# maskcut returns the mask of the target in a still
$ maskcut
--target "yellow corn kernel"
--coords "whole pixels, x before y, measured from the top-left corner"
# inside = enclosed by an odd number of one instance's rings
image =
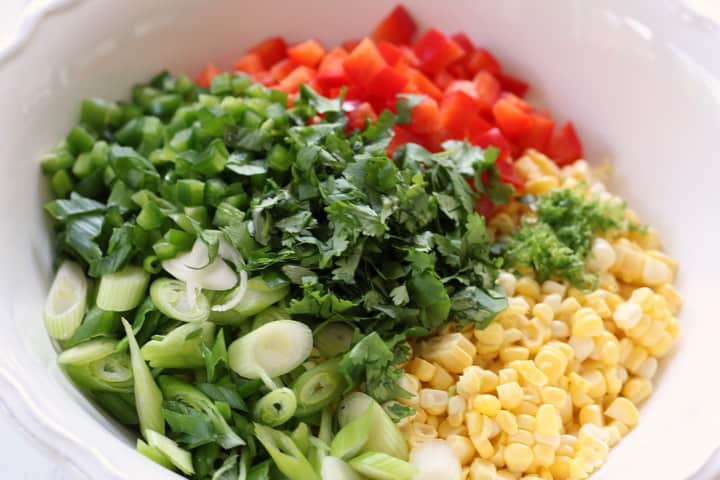
[[[428,415],[428,417],[426,421],[425,420],[425,424],[433,427],[437,430],[438,426],[439,428],[440,421],[438,416],[430,415]]]
[[[556,450],[556,455],[561,456],[566,456],[570,457],[574,456],[575,451],[574,447],[567,445],[565,445],[561,444]]]
[[[569,478],[570,472],[569,464],[571,460],[570,456],[564,456],[557,452],[554,462],[550,467],[550,471],[554,479],[565,479]]]
[[[629,399],[622,397],[617,397],[605,411],[605,415],[613,419],[620,421],[629,427],[632,428],[637,425],[639,418],[639,413],[636,406]]]
[[[499,380],[499,384],[505,384],[513,382],[518,382],[519,378],[518,374],[516,370],[511,368],[503,368],[498,371]]]
[[[603,320],[608,319],[612,316],[613,312],[606,300],[607,291],[602,290],[597,290],[587,295],[585,299],[585,306],[596,312]]]
[[[595,342],[591,337],[581,336],[571,336],[568,341],[569,346],[573,349],[574,357],[580,362],[581,362],[588,358],[593,351],[595,347]]]
[[[483,370],[481,367],[473,365],[465,368],[459,378],[457,384],[457,393],[463,396],[468,397],[479,393],[482,385]]]
[[[634,339],[640,339],[645,335],[652,324],[652,318],[647,314],[643,314],[640,319],[637,325],[628,331],[627,332],[628,336]]]
[[[475,455],[475,449],[470,439],[466,436],[454,435],[447,435],[446,441],[457,457],[463,466],[471,462]]]
[[[447,419],[450,425],[457,427],[461,425],[463,421],[466,408],[466,403],[465,399],[458,395],[456,395],[449,398],[447,410],[448,415]]]
[[[551,322],[551,331],[553,339],[565,339],[569,336],[570,332],[568,325],[564,321],[555,320]]]
[[[490,416],[494,416],[500,411],[501,407],[501,403],[498,398],[492,395],[486,394],[476,395],[473,399],[473,409],[479,413]]]
[[[489,459],[496,467],[501,468],[505,466],[504,453],[505,446],[502,442],[498,442],[496,446],[495,452],[491,458]]]
[[[477,342],[482,345],[499,347],[502,343],[503,339],[503,328],[498,322],[493,322],[484,329],[482,330],[475,330],[474,335]]]
[[[519,443],[524,444],[531,447],[535,444],[535,435],[531,431],[520,429],[513,435],[509,435],[507,439],[509,443]]]
[[[532,315],[539,320],[543,325],[550,326],[554,318],[554,310],[551,306],[546,303],[537,303],[532,310]]]
[[[522,387],[515,381],[504,383],[497,386],[498,398],[502,407],[507,410],[512,410],[520,405],[523,400],[524,393]]]
[[[517,370],[520,376],[526,384],[541,387],[548,383],[548,378],[537,366],[532,360],[517,360],[519,361],[514,361],[509,364],[511,367]]]
[[[558,311],[556,313],[555,317],[560,320],[569,320],[573,314],[582,308],[580,303],[576,298],[570,297],[563,300]]]
[[[654,357],[660,358],[666,355],[672,348],[674,344],[673,336],[666,332],[657,343],[650,348],[650,352]]]
[[[470,467],[470,473],[469,480],[497,480],[497,466],[488,460],[477,458],[472,463]]]
[[[613,425],[604,427],[607,434],[608,440],[608,446],[611,448],[618,444],[622,437],[622,435],[617,427]]]
[[[508,471],[500,471],[497,476],[497,480],[518,480],[518,475]]]
[[[435,363],[436,368],[435,373],[429,383],[432,388],[440,390],[446,390],[455,383],[453,378],[448,371],[441,366],[439,364]]]
[[[559,409],[564,405],[567,398],[567,392],[559,387],[551,386],[544,386],[541,391],[541,399],[543,403],[551,404],[552,405]]]
[[[655,294],[651,288],[645,287],[641,287],[633,290],[631,295],[628,301],[634,303],[638,304],[642,309],[645,313],[651,309]]]
[[[438,436],[442,438],[446,438],[451,435],[467,435],[467,429],[464,424],[454,426],[449,423],[447,419],[445,419],[437,425]],[[431,417],[434,418],[439,418],[437,417]]]
[[[413,439],[421,441],[425,441],[437,438],[438,436],[437,430],[435,426],[429,425],[422,423],[413,422],[410,426],[409,437]]]
[[[599,398],[603,396],[607,391],[607,386],[605,378],[601,370],[593,369],[589,369],[587,370],[583,370],[582,375],[589,383],[590,387],[588,391],[588,395],[593,398]]]
[[[567,290],[567,286],[562,283],[557,282],[552,280],[546,280],[541,284],[541,289],[544,294],[551,295],[555,295],[559,296],[561,300],[565,295]],[[558,310],[554,308],[555,311]]]
[[[419,400],[418,393],[420,386],[420,382],[417,377],[411,374],[405,373],[398,381],[398,386],[409,393],[411,396],[408,398],[401,398],[397,400],[402,403],[409,406],[414,406],[418,405]]]
[[[506,296],[510,297],[514,295],[517,281],[515,276],[511,273],[503,271],[500,271],[496,283],[504,289]]]
[[[422,347],[422,356],[431,361],[436,362],[450,372],[455,373],[461,373],[463,369],[471,365],[476,352],[476,347],[460,332],[435,337],[424,343]]]
[[[574,372],[568,376],[569,380],[569,392],[572,399],[572,404],[579,408],[580,408],[588,404],[593,403],[591,398],[588,394],[591,387],[590,381]]]
[[[518,430],[518,426],[516,418],[512,413],[506,410],[501,410],[495,415],[495,420],[499,427],[502,431],[509,435],[514,435]]]
[[[499,379],[498,375],[494,372],[490,370],[482,370],[480,377],[480,393],[485,393],[494,392],[496,388],[499,383]]]
[[[408,366],[409,372],[417,377],[420,381],[425,382],[429,382],[432,378],[435,373],[436,367],[431,363],[419,357],[417,357],[412,360]]]
[[[555,459],[555,450],[552,446],[544,444],[535,444],[533,447],[533,451],[536,464],[540,466],[548,467],[552,465]]]
[[[673,281],[673,272],[667,264],[651,255],[646,255],[644,265],[643,264],[641,279],[644,284],[655,287]]]
[[[591,404],[585,406],[580,409],[578,416],[578,420],[581,425],[589,424],[593,424],[599,427],[603,427],[603,414],[602,409],[599,405],[595,404]]]
[[[632,401],[635,405],[639,405],[647,399],[651,395],[653,388],[651,380],[647,378],[639,377],[633,377],[626,382],[622,390],[622,395]]]
[[[663,297],[664,297],[670,310],[673,315],[677,315],[682,307],[683,299],[679,292],[671,283],[667,283],[660,286],[656,291]]]
[[[441,415],[445,413],[447,409],[449,398],[447,391],[444,390],[430,389],[425,388],[420,390],[419,395],[419,402],[421,407],[430,415]]]
[[[483,431],[484,425],[485,420],[481,414],[473,410],[468,410],[465,415],[465,424],[467,428],[470,435],[475,435],[479,434]]]
[[[488,439],[481,435],[471,435],[470,439],[478,454],[484,459],[489,459],[493,456],[494,452],[494,448],[492,443]]]
[[[638,343],[643,346],[647,348],[651,347],[658,343],[662,338],[665,333],[665,326],[659,321],[653,321],[643,336],[637,338]]]
[[[535,363],[539,369],[545,374],[549,382],[552,383],[556,382],[559,377],[563,375],[568,364],[567,359],[563,353],[556,349],[545,345],[535,357]]]
[[[525,347],[521,346],[509,346],[511,347],[506,347],[500,350],[500,357],[503,362],[508,363],[517,360],[527,360],[530,355],[529,349]]]
[[[530,431],[534,431],[536,428],[536,419],[534,414],[519,414],[515,417],[519,428]]]
[[[543,404],[538,409],[535,417],[536,419],[536,426],[535,431],[540,435],[544,437],[559,435],[562,423],[561,419],[555,406],[548,404]]]
[[[597,238],[593,240],[591,250],[586,261],[586,265],[589,270],[598,273],[603,273],[607,271],[612,267],[616,260],[616,253],[612,246],[603,238]]]
[[[519,406],[515,408],[515,413],[520,414],[535,415],[538,408],[538,404],[525,400],[519,405]]]
[[[523,472],[531,466],[534,460],[534,455],[532,449],[527,445],[520,443],[509,443],[504,450],[504,459],[508,469],[514,472]]]
[[[648,351],[644,348],[640,346],[635,346],[623,364],[629,371],[635,373],[646,359],[648,358]]]
[[[540,286],[534,279],[530,277],[525,276],[518,279],[516,286],[516,293],[530,299],[536,299],[540,298],[541,291],[540,290]]]
[[[422,408],[418,407],[415,408],[415,413],[413,421],[417,423],[425,423],[425,421],[427,421],[428,416],[426,412]]]
[[[616,367],[610,367],[605,369],[603,373],[605,378],[607,394],[612,396],[616,396],[622,388],[622,382],[619,376],[619,369]]]
[[[531,308],[530,305],[525,297],[516,295],[508,298],[508,304],[507,311],[519,315],[527,315],[530,311]]]
[[[617,339],[611,332],[604,332],[597,341],[597,345],[596,346],[599,352],[598,359],[606,365],[614,365],[619,362],[620,352],[620,347]]]
[[[523,339],[523,332],[517,328],[513,327],[511,328],[506,328],[503,332],[503,341],[502,346],[506,347],[511,345]]]
[[[595,311],[590,308],[582,308],[574,313],[571,320],[572,335],[578,337],[593,337],[601,335],[604,331],[604,326],[601,318]]]

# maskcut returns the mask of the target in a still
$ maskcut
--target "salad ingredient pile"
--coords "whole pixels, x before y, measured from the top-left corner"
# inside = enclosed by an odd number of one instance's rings
[[[492,54],[461,33],[448,36],[432,28],[413,42],[416,22],[399,6],[365,38],[328,51],[315,39],[290,46],[277,36],[252,47],[228,73],[209,64],[195,80],[165,72],[132,89],[131,101],[83,100],[79,123],[41,163],[56,198],[45,206],[55,225],[58,268],[44,312],[47,331],[63,350],[58,360],[72,380],[119,422],[136,431],[138,452],[193,479],[379,480],[449,478],[584,478],[601,466],[610,447],[638,423],[638,405],[650,395],[658,359],[668,352],[678,334],[677,314],[682,300],[672,284],[677,264],[660,251],[657,232],[639,224],[635,214],[608,192],[581,158],[582,148],[571,122],[556,130],[552,117],[522,100],[529,85],[505,72]]]

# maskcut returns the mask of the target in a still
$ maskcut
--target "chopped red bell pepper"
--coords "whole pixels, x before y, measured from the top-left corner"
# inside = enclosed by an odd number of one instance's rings
[[[371,37],[377,41],[386,41],[403,44],[409,44],[417,29],[416,23],[407,11],[402,5],[398,5],[392,10],[390,14],[381,21],[375,28]]]
[[[345,111],[348,118],[348,130],[356,130],[364,128],[366,119],[368,119],[372,122],[377,121],[377,116],[372,106],[367,102],[348,101],[343,103],[343,110]]]
[[[287,45],[285,41],[282,37],[271,37],[257,44],[249,49],[247,53],[254,53],[258,54],[263,63],[264,67],[268,69],[278,62],[286,57]]]
[[[316,71],[310,67],[304,66],[298,66],[277,84],[275,88],[290,93],[295,93],[298,91],[301,84],[312,84],[316,75]]]
[[[287,53],[288,58],[300,65],[304,65],[310,67],[316,67],[325,56],[326,52],[322,45],[315,40],[311,39],[288,48]]]
[[[271,67],[268,73],[271,83],[277,83],[281,81],[299,66],[293,61],[287,58],[286,59],[281,60]]]
[[[200,86],[209,89],[212,79],[219,74],[223,71],[213,64],[209,63],[198,74],[195,79],[195,83]]]
[[[458,32],[451,36],[452,40],[462,47],[466,54],[470,54],[475,50],[475,46],[469,37],[463,32]]]
[[[348,57],[348,53],[343,48],[335,48],[328,53],[321,62],[318,69],[317,81],[320,86],[325,89],[329,89],[347,84],[349,80],[345,72],[343,65],[344,61]]]
[[[430,74],[435,74],[461,57],[465,54],[464,50],[455,42],[447,37],[436,29],[430,29],[415,43],[414,50],[420,62],[420,69]]]
[[[501,66],[497,59],[486,49],[480,48],[468,55],[465,61],[466,67],[471,75],[475,75],[482,70],[485,70],[495,75],[501,74]]]
[[[503,89],[520,97],[524,96],[529,88],[529,84],[520,79],[519,78],[502,73],[498,73],[498,78]]]
[[[478,145],[482,147],[494,146],[500,149],[500,153],[499,160],[508,158],[510,154],[512,146],[502,133],[499,128],[494,127],[478,134],[472,134],[471,131],[470,139],[471,143]]]
[[[415,91],[429,96],[437,100],[438,100],[442,97],[443,93],[435,84],[420,71],[410,67],[400,67],[400,71],[406,75],[409,79],[411,84],[417,89],[415,90],[405,89],[410,92]]]
[[[477,99],[480,112],[488,118],[491,116],[493,106],[499,98],[501,93],[501,86],[497,79],[492,74],[484,70],[478,73],[473,79],[473,83],[475,90],[475,95]]]
[[[568,122],[554,134],[549,144],[547,154],[560,166],[567,165],[583,157],[583,149],[572,122]]]
[[[254,75],[264,71],[265,69],[263,62],[259,55],[255,53],[248,53],[239,59],[235,64],[233,68],[237,71],[241,71],[249,74]]]
[[[458,138],[463,138],[469,126],[478,113],[478,107],[476,101],[468,95],[460,91],[456,91],[446,96],[441,105],[441,126]]]
[[[440,110],[437,101],[431,98],[427,98],[412,109],[412,116],[411,121],[408,127],[413,133],[421,135],[430,133],[439,129],[440,127]]]
[[[527,132],[517,138],[516,142],[521,149],[533,148],[540,151],[545,151],[551,138],[555,123],[548,115],[541,113],[536,113],[531,116],[531,125]]]
[[[365,38],[352,51],[348,57],[343,63],[345,71],[351,81],[362,87],[366,87],[373,77],[384,68],[387,64],[380,53],[372,40]]]
[[[453,92],[460,91],[477,100],[477,91],[474,83],[470,81],[466,80],[452,80],[445,89],[445,93],[448,94]]]
[[[385,41],[382,41],[377,44],[377,47],[386,62],[390,65],[395,65],[399,61],[404,58],[405,55],[403,49],[389,42]]]
[[[408,82],[408,78],[393,67],[387,66],[374,75],[367,86],[367,91],[369,95],[385,99],[390,99],[394,100],[396,95],[401,92]]]
[[[504,94],[495,104],[492,109],[495,120],[505,136],[512,141],[529,131],[532,125],[532,119],[529,106],[521,99],[511,94]]]

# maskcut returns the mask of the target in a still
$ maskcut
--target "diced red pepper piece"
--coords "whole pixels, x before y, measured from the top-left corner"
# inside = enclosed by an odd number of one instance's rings
[[[410,43],[417,29],[417,25],[406,9],[402,5],[398,5],[377,25],[372,34],[372,38],[377,41],[383,40],[395,43],[406,44]]]
[[[409,78],[411,84],[415,87],[415,91],[406,87],[406,91],[421,93],[429,96],[437,100],[438,100],[442,97],[443,93],[437,86],[420,71],[410,67],[404,67],[399,70]]]
[[[518,78],[505,74],[501,73],[497,75],[503,90],[504,90],[514,94],[520,97],[524,96],[529,88],[529,84]]]
[[[287,49],[287,56],[299,65],[303,65],[315,68],[325,56],[326,52],[323,46],[315,40],[311,39],[293,46]]]
[[[468,36],[463,32],[458,32],[451,36],[452,40],[462,47],[466,54],[470,54],[475,50],[475,46]]]
[[[522,191],[524,187],[524,181],[517,171],[517,170],[509,157],[505,156],[506,157],[499,157],[496,161],[496,167],[497,167],[500,179],[505,183],[509,183],[518,191]]]
[[[467,135],[472,142],[472,138],[478,136],[492,128],[494,126],[480,115],[476,115],[469,123],[467,129]]]
[[[419,60],[416,55],[412,47],[404,45],[399,46],[403,53],[403,58],[400,60],[408,66],[415,68],[418,68],[420,64]]]
[[[437,130],[440,128],[440,110],[437,102],[431,98],[427,98],[412,109],[412,116],[411,121],[408,127],[414,134],[427,134]]]
[[[344,60],[348,57],[348,53],[343,48],[337,48],[330,51],[321,62],[318,70],[317,81],[320,86],[326,89],[340,86],[348,83],[348,78],[345,72],[343,65]]]
[[[450,94],[445,97],[441,105],[441,126],[448,131],[462,138],[473,120],[477,116],[478,110],[477,104],[473,98],[463,92],[459,91]]]
[[[341,42],[341,47],[346,50],[346,52],[350,53],[351,52],[360,44],[361,40],[362,39],[352,39],[344,41],[342,44]]]
[[[205,66],[196,77],[195,81],[197,85],[202,87],[209,88],[212,80],[218,74],[222,73],[221,69],[214,65],[210,63]]]
[[[264,67],[268,69],[278,62],[286,57],[287,44],[282,37],[271,37],[257,44],[249,49],[247,53],[254,53],[258,54],[263,63]]]
[[[430,74],[435,74],[461,57],[465,54],[463,49],[458,44],[447,37],[436,29],[430,29],[415,43],[414,50],[420,62],[420,66],[422,70]]]
[[[569,164],[583,157],[583,149],[572,122],[568,122],[554,134],[550,142],[547,150],[550,157],[560,166]]]
[[[489,118],[492,112],[492,108],[499,98],[501,93],[501,86],[497,79],[492,74],[484,70],[478,73],[474,78],[472,82],[474,86],[479,109],[481,113]]]
[[[483,195],[477,198],[475,208],[477,212],[485,218],[489,218],[493,216],[496,211],[498,207],[494,204],[493,204],[488,195]]]
[[[377,120],[377,116],[372,106],[367,102],[347,101],[343,103],[343,110],[345,111],[348,118],[348,130],[356,130],[364,128],[366,118],[373,122]]]
[[[495,75],[501,74],[501,66],[497,59],[486,49],[480,48],[468,55],[465,61],[466,67],[471,75],[476,75],[480,70],[485,70]]]
[[[351,81],[362,87],[366,87],[373,77],[384,68],[387,64],[380,53],[372,40],[365,38],[355,48],[345,60],[343,64],[346,72]]]
[[[389,65],[394,65],[404,57],[404,51],[399,47],[389,42],[385,41],[382,41],[377,44],[378,49],[385,60]]]
[[[367,87],[367,91],[371,96],[375,96],[384,99],[394,99],[396,95],[402,91],[404,87],[408,82],[408,78],[393,67],[386,66],[375,75],[370,81]]]
[[[454,80],[449,83],[445,89],[445,95],[453,92],[460,91],[464,93],[473,98],[477,99],[477,91],[474,83],[470,81],[466,80]]]
[[[551,137],[555,123],[547,114],[537,113],[531,116],[531,125],[528,131],[515,140],[518,146],[523,149],[533,148],[545,152]]]
[[[509,139],[513,141],[527,132],[528,132],[532,125],[532,118],[529,106],[521,99],[511,94],[506,94],[499,99],[495,104],[492,109],[495,120],[505,136]]]
[[[299,66],[278,83],[276,88],[289,93],[295,93],[299,90],[299,86],[304,83],[309,84],[313,82],[316,74],[315,70],[306,66]]]
[[[456,80],[445,68],[435,75],[433,79],[435,83],[440,89],[445,90]]]
[[[470,138],[470,142],[476,145],[483,147],[494,146],[500,149],[500,154],[499,159],[503,159],[508,158],[512,147],[509,141],[503,135],[499,128],[494,127],[478,134],[471,132]]]
[[[457,79],[465,80],[471,77],[468,70],[465,65],[462,59],[452,64],[447,67],[447,71]]]
[[[254,75],[264,71],[265,69],[264,65],[259,55],[255,53],[248,53],[239,59],[235,64],[233,68],[237,71],[241,71],[249,74]]]
[[[421,138],[411,132],[403,126],[394,126],[394,134],[391,139],[390,143],[386,149],[387,154],[392,157],[398,147],[407,143],[411,143],[422,144],[423,142]]]
[[[270,83],[277,83],[281,81],[286,77],[294,70],[299,66],[291,60],[286,58],[286,59],[281,60],[271,67],[268,73],[270,79]]]

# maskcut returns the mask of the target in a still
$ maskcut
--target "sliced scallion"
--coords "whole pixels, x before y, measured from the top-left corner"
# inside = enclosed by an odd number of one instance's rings
[[[236,340],[228,347],[229,367],[244,378],[260,378],[267,383],[272,384],[271,378],[286,374],[297,367],[309,357],[313,344],[312,333],[308,326],[301,322],[290,320],[281,320],[268,323]]]
[[[347,459],[352,458],[361,452],[368,440],[373,422],[373,409],[372,405],[368,405],[366,412],[343,427],[336,435],[333,439],[330,446],[330,455],[342,459]]]
[[[107,356],[115,352],[118,343],[116,340],[104,338],[106,339],[98,339],[89,341],[76,346],[62,352],[58,357],[58,363],[62,365],[83,365]]]
[[[238,279],[236,274],[219,255],[210,263],[208,246],[202,240],[196,240],[191,250],[164,261],[162,263],[163,268],[174,277],[179,280],[195,284],[204,289],[221,291],[230,289],[234,287]]]
[[[104,310],[122,312],[130,310],[138,306],[145,297],[150,276],[146,271],[139,267],[133,266],[129,266],[117,272],[103,275],[100,281],[96,301],[97,306]]]
[[[149,432],[164,433],[165,429],[165,422],[162,412],[163,395],[156,383],[149,368],[142,358],[139,347],[131,326],[126,320],[121,319],[128,339],[134,382],[134,389],[136,404],[141,432],[152,446],[156,446],[149,440]]]
[[[238,306],[243,300],[247,291],[247,285],[248,279],[246,270],[242,270],[239,274],[239,284],[224,297],[220,299],[218,304],[212,306],[212,311],[219,312],[224,312],[232,309]]]
[[[118,352],[85,364],[79,365],[67,365],[65,369],[74,382],[80,386],[89,390],[94,391],[122,393],[128,393],[133,391],[133,387],[134,381],[130,358],[126,352]]]
[[[156,336],[142,346],[141,351],[143,359],[149,363],[152,368],[200,368],[205,366],[202,354],[202,345],[210,346],[213,342],[215,325],[209,322],[201,323],[190,323],[181,325],[162,336]]]
[[[298,377],[293,384],[293,389],[297,397],[298,403],[298,416],[306,416],[320,411],[334,401],[338,400],[346,388],[347,384],[344,377],[338,368],[339,360],[335,359],[321,364],[305,372]]]
[[[371,480],[409,480],[413,478],[417,470],[415,466],[407,462],[387,454],[379,452],[367,452],[351,460],[349,464],[353,469]]]
[[[325,456],[322,460],[320,472],[321,474],[322,480],[361,480],[364,479],[345,462],[338,458],[330,456]]]
[[[286,434],[282,432],[260,424],[255,423],[254,426],[255,435],[259,442],[263,445],[274,461],[276,466],[285,476],[291,480],[321,480],[310,463],[290,437]]]
[[[201,292],[187,286],[184,282],[177,280],[165,278],[161,278],[154,281],[150,288],[150,297],[157,308],[163,313],[173,319],[185,322],[203,322],[208,319],[210,312],[209,302],[206,296]]]
[[[72,261],[64,261],[55,276],[46,301],[44,312],[45,323],[48,334],[53,338],[63,340],[70,338],[81,323],[86,309],[87,283],[86,278],[80,266]]]
[[[158,449],[154,447],[149,445],[141,439],[137,438],[136,447],[137,452],[149,459],[168,469],[172,470],[176,469],[174,465],[167,456]]]
[[[271,427],[276,427],[283,424],[292,418],[295,413],[297,405],[295,394],[290,388],[281,388],[270,392],[259,399],[255,405],[253,411],[253,416],[256,421]]]
[[[156,449],[161,453],[176,467],[185,474],[190,475],[194,474],[194,470],[192,460],[192,456],[190,452],[179,447],[177,443],[164,435],[149,429],[146,433],[148,444],[152,447]]]
[[[264,311],[287,296],[290,290],[289,285],[284,284],[269,286],[261,276],[257,276],[248,279],[246,290],[240,303],[234,308],[225,312],[216,312],[211,316],[211,320],[217,323],[224,323],[236,325],[243,322],[247,319]]]
[[[314,334],[315,340],[315,345],[322,354],[329,358],[337,356],[350,350],[354,333],[354,329],[350,326],[344,323],[338,322],[330,322],[323,325],[316,330]]]

